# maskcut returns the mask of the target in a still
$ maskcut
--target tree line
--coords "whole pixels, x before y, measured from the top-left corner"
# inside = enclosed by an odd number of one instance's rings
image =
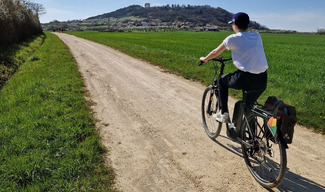
[[[6,46],[10,44],[22,41],[34,35],[42,33],[42,28],[39,19],[39,15],[47,13],[45,9],[41,4],[34,3],[30,1],[26,0],[0,0],[0,46]]]

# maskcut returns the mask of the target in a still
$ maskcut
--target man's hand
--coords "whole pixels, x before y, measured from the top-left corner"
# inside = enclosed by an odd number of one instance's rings
[[[205,57],[201,57],[200,59],[201,65],[202,65],[208,62],[208,59],[207,61]]]

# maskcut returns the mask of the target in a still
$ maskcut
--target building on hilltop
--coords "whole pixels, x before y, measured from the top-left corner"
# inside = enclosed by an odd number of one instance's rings
[[[150,8],[150,3],[145,3],[145,7],[144,5],[145,8]]]

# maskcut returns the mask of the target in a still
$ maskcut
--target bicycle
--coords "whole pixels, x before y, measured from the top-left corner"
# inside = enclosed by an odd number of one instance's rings
[[[262,106],[255,102],[253,106],[246,106],[246,99],[248,95],[254,92],[254,91],[243,91],[243,99],[235,104],[232,121],[231,123],[226,123],[227,130],[233,125],[236,129],[236,138],[231,138],[231,140],[241,145],[243,156],[248,169],[256,181],[264,187],[267,188],[272,188],[278,186],[284,177],[286,171],[287,163],[286,153],[287,145],[281,136],[281,131],[272,130],[272,128],[268,123],[271,117],[277,118],[277,112],[283,103],[279,102],[274,111],[270,111],[263,108]],[[219,108],[218,87],[218,80],[222,77],[225,65],[225,62],[233,60],[219,57],[212,60],[214,64],[215,73],[213,83],[204,90],[202,101],[202,118],[205,131],[210,138],[214,140],[219,136],[222,127],[222,123],[216,121],[213,117],[214,114],[218,113]]]

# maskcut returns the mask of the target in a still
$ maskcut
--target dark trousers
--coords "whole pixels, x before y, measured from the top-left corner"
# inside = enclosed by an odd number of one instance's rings
[[[246,101],[246,105],[249,106],[253,105],[254,103],[258,98],[265,90],[267,86],[267,71],[264,72],[259,74],[254,74],[238,70],[236,71],[223,76],[219,81],[218,85],[219,99],[219,106],[222,113],[227,112],[228,112],[228,88],[231,88],[239,90],[250,91],[254,91],[247,95]]]

